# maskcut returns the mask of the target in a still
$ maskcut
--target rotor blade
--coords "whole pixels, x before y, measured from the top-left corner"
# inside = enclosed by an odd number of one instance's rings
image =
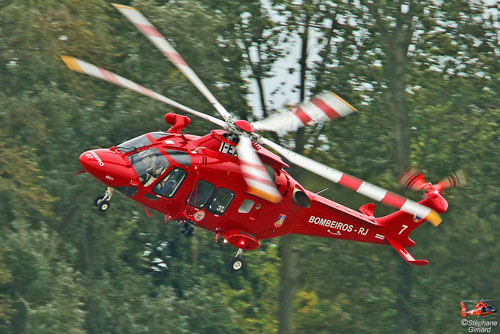
[[[436,226],[442,221],[437,212],[427,207],[384,189],[361,180],[332,168],[306,157],[289,150],[265,138],[261,138],[262,143],[268,146],[276,151],[292,163],[336,183],[340,184],[370,198],[419,217],[423,217]]]
[[[153,25],[150,21],[145,18],[136,8],[128,6],[116,4],[112,5],[122,14],[156,46],[194,85],[207,99],[228,123],[232,118],[228,111],[222,106],[195,73],[166,39]]]
[[[251,140],[245,136],[240,136],[237,148],[238,156],[242,173],[248,188],[246,192],[274,203],[279,203],[282,198],[279,192],[267,172],[264,166],[260,160],[252,145]]]
[[[410,168],[410,169],[406,171],[398,178],[397,183],[403,188],[412,190],[417,191],[422,190],[426,186],[427,182],[426,182],[423,174],[419,170],[414,168]]]
[[[225,129],[227,128],[227,124],[221,120],[211,116],[194,110],[170,99],[162,95],[129,80],[125,78],[89,63],[73,57],[65,56],[61,56],[62,60],[64,61],[68,68],[76,72],[80,72],[114,84],[131,90],[159,101],[211,122]]]
[[[462,186],[466,184],[466,178],[465,174],[462,169],[457,171],[451,174],[442,180],[438,182],[438,184],[443,190],[445,189],[457,187]]]
[[[293,110],[277,113],[263,120],[253,123],[252,126],[255,131],[269,131],[282,132],[293,131],[304,126],[310,126],[325,121],[347,116],[357,110],[341,98],[332,92],[328,91],[322,91],[307,102],[299,105]]]

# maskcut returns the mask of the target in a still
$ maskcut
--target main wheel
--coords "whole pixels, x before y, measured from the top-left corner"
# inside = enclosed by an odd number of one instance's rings
[[[190,238],[194,236],[194,227],[190,226],[186,231],[184,234],[186,238]]]
[[[103,200],[104,196],[102,195],[98,195],[94,200],[94,206],[98,207],[99,203]]]
[[[245,263],[242,257],[240,256],[236,256],[231,260],[230,267],[232,271],[239,271],[244,267]]]
[[[110,202],[105,200],[101,200],[98,204],[97,206],[100,212],[105,212],[109,209],[110,205]]]
[[[194,233],[194,227],[191,225],[187,223],[185,223],[179,230],[184,236],[188,238],[193,237]]]

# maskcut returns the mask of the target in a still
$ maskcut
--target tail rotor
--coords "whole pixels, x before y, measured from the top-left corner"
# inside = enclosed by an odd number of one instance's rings
[[[462,169],[457,171],[451,174],[442,180],[438,182],[437,187],[440,187],[441,190],[462,186],[466,184],[466,178],[465,174]]]
[[[403,173],[398,179],[398,183],[402,188],[411,190],[415,191],[419,191],[423,190],[427,195],[433,193],[437,194],[441,194],[443,190],[449,189],[465,185],[466,183],[466,178],[465,174],[463,170],[459,170],[452,173],[440,181],[435,185],[431,183],[426,181],[424,176],[422,172],[415,168],[411,168]]]

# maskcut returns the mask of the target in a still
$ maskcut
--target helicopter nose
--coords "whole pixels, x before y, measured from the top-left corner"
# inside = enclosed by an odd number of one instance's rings
[[[135,177],[131,171],[130,164],[116,151],[108,149],[96,149],[87,151],[81,154],[79,158],[80,163],[87,172],[102,182],[110,186],[116,186],[117,184],[121,184],[125,182],[129,182]]]
[[[101,150],[91,150],[86,152],[85,152],[80,155],[79,160],[83,168],[92,175],[105,167],[105,163],[104,162],[99,154]],[[95,152],[98,151],[99,153]]]

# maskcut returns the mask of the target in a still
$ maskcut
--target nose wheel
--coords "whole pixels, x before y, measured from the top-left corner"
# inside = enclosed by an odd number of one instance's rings
[[[110,207],[110,202],[114,188],[108,187],[104,195],[100,195],[96,197],[94,201],[94,205],[97,207],[100,212],[106,212]]]
[[[240,271],[245,266],[245,262],[242,256],[243,250],[239,248],[236,254],[232,259],[230,262],[230,269],[233,271]]]

